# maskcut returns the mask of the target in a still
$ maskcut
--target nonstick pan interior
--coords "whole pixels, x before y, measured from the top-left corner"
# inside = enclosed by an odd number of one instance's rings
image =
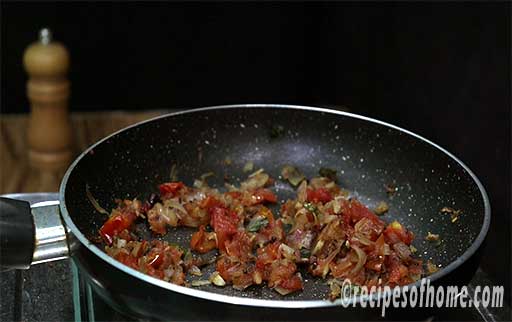
[[[316,176],[321,167],[336,169],[341,186],[371,208],[385,200],[390,206],[390,211],[381,218],[388,222],[397,220],[415,233],[414,246],[418,249],[417,256],[441,266],[438,275],[446,274],[444,268],[461,257],[476,240],[483,238],[482,231],[488,226],[489,208],[485,193],[474,177],[455,159],[427,141],[400,129],[349,114],[316,109],[256,105],[206,109],[161,117],[117,133],[94,146],[77,162],[64,183],[66,209],[74,223],[85,236],[94,237],[107,216],[97,213],[86,196],[86,184],[101,206],[109,210],[114,207],[116,198],[146,198],[151,192],[155,192],[158,184],[170,180],[171,166],[176,165],[178,179],[189,185],[202,174],[212,171],[216,175],[208,181],[214,186],[223,187],[225,180],[235,184],[247,176],[242,170],[245,163],[252,160],[256,169],[262,168],[274,178],[278,178],[283,164],[295,165],[308,177]],[[283,297],[268,288],[254,287],[242,292],[226,287],[205,286],[201,289],[222,294],[280,300],[317,300],[327,297],[325,281],[306,276],[305,291]],[[171,230],[164,239],[187,246],[192,230],[180,228]],[[294,190],[285,182],[277,180],[274,189],[282,201],[294,195]],[[444,206],[462,210],[459,220],[452,224],[450,215],[439,212]],[[439,234],[442,242],[438,244],[424,240],[428,232]],[[391,198],[386,191],[385,186],[395,184],[398,190]]]

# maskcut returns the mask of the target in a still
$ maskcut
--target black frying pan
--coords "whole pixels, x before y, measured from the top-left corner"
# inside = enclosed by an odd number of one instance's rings
[[[283,297],[266,288],[253,287],[241,292],[228,287],[207,286],[199,288],[186,288],[161,281],[128,268],[109,257],[91,241],[106,218],[95,210],[86,195],[86,184],[100,205],[108,209],[114,206],[114,198],[146,198],[162,182],[168,181],[172,165],[177,165],[179,179],[190,185],[201,174],[212,171],[217,175],[209,181],[211,185],[223,186],[226,174],[234,184],[247,176],[241,170],[248,160],[277,179],[284,164],[294,164],[308,177],[316,176],[320,167],[336,168],[342,186],[371,208],[381,201],[387,201],[391,210],[382,218],[388,222],[396,219],[416,234],[415,245],[419,257],[437,264],[442,268],[430,277],[434,281],[450,276],[454,280],[453,272],[474,254],[483,241],[489,227],[490,208],[486,192],[474,174],[458,159],[437,145],[413,133],[379,121],[352,114],[317,108],[275,105],[233,105],[175,113],[137,124],[107,137],[84,152],[73,164],[64,177],[60,191],[60,208],[63,219],[70,232],[69,237],[72,258],[87,275],[96,291],[116,308],[133,315],[166,319],[215,319],[339,319],[354,311],[327,300],[328,289],[323,280],[307,278],[304,291]],[[191,231],[182,228],[169,232],[164,239],[187,245]],[[277,180],[274,190],[282,200],[296,194],[289,185]],[[450,216],[439,212],[444,206],[463,210],[458,222],[452,223]],[[438,245],[425,241],[426,232],[438,233],[443,241]],[[384,186],[395,184],[398,191],[390,199]],[[364,310],[355,310],[359,315]],[[226,158],[232,161],[226,165]]]

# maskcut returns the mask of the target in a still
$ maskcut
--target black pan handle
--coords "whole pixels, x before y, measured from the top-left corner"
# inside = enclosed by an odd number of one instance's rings
[[[66,229],[60,214],[59,197],[57,193],[28,193],[24,194],[10,194],[0,196],[0,270],[19,269],[28,269],[31,265],[63,259],[69,257],[69,250],[68,237],[72,236]]]
[[[30,205],[28,202],[19,200],[4,198],[0,197],[0,266],[2,270],[15,269],[25,269],[29,268],[32,262],[35,246],[35,227]]]

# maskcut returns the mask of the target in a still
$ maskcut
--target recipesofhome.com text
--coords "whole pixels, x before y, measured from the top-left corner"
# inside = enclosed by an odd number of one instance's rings
[[[387,308],[410,308],[421,307],[430,308],[459,307],[463,308],[470,307],[496,307],[503,307],[504,286],[477,286],[473,287],[465,286],[435,286],[431,284],[430,279],[424,278],[418,284],[399,287],[393,287],[387,286],[379,287],[373,286],[369,288],[364,286],[356,286],[351,283],[349,279],[345,279],[340,287],[340,299],[341,305],[345,307],[356,306],[375,308],[381,308],[381,315],[384,317]]]

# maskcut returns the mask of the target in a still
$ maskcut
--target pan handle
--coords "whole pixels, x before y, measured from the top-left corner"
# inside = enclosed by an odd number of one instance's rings
[[[59,210],[59,200],[53,200],[33,203],[31,206],[28,201],[17,200],[9,198],[0,197],[0,266],[2,270],[17,269],[28,269],[31,265],[41,263],[62,259],[69,256],[69,250],[65,226],[62,223]],[[34,195],[26,195],[16,196],[17,199],[28,199],[34,201]],[[45,194],[45,196],[56,196],[56,194]]]

